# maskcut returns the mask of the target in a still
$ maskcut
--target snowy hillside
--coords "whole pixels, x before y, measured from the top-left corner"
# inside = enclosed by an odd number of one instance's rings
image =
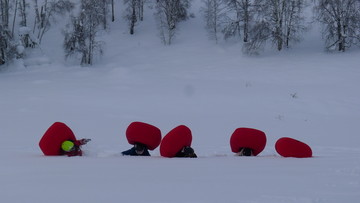
[[[257,57],[243,56],[240,45],[224,42],[217,44],[207,39],[199,9],[194,7],[195,17],[183,23],[173,45],[164,47],[159,40],[151,11],[147,10],[145,17],[147,23],[139,24],[135,36],[129,36],[124,22],[117,22],[103,38],[106,43],[105,55],[93,67],[81,67],[70,61],[64,62],[63,53],[53,48],[62,46],[61,27],[53,30],[42,40],[48,45],[25,61],[19,61],[10,68],[0,73],[0,135],[1,139],[0,156],[0,196],[2,202],[22,203],[26,202],[47,203],[79,202],[94,203],[104,202],[193,203],[221,203],[226,202],[249,203],[351,203],[360,201],[360,138],[359,133],[360,109],[360,65],[360,50],[354,49],[345,53],[324,53],[319,31],[315,28],[309,32],[302,43],[287,52],[268,51]],[[159,127],[163,136],[173,128],[182,124],[187,125],[193,132],[192,145],[199,158],[195,159],[167,158],[161,157],[158,149],[151,151],[152,157],[123,157],[119,153],[130,148],[125,136],[126,127],[133,121],[143,121]],[[92,138],[91,142],[83,147],[84,157],[44,157],[38,146],[38,142],[48,127],[56,121],[64,122],[72,129],[78,138]],[[229,139],[234,130],[240,127],[258,128],[267,134],[267,144],[265,150],[256,157],[236,157],[230,150]],[[283,158],[275,152],[274,144],[280,137],[290,137],[303,141],[312,147],[314,157],[305,159]]]

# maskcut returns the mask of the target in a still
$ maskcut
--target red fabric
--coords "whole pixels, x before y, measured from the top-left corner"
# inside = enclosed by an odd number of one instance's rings
[[[146,123],[140,122],[132,122],[128,127],[126,131],[126,136],[129,143],[130,144],[134,145],[136,143],[140,143],[146,145],[149,150],[153,150],[159,146],[161,141],[161,133],[160,129],[152,125]]]
[[[192,135],[191,131],[187,126],[181,125],[173,129],[166,135],[164,137],[161,143],[160,148],[160,152],[161,156],[168,157],[170,158],[175,156],[183,147],[187,146],[191,146],[192,139]]]
[[[75,140],[74,143],[75,146],[80,147],[82,144],[83,146],[82,140]]]
[[[284,138],[280,138],[275,144],[275,148],[276,150],[281,156],[286,157],[305,158],[312,157],[312,151],[310,147],[306,144],[302,142],[292,138],[286,137],[282,137]]]
[[[262,152],[265,147],[266,143],[266,137],[265,133],[259,130],[250,128],[237,128],[233,133],[231,136],[230,140],[230,144],[232,152],[236,153],[239,152],[241,148],[248,148],[252,149],[255,156]]]
[[[39,143],[40,148],[44,154],[45,155],[62,155],[63,153],[61,149],[61,145],[64,141],[69,140],[76,141],[75,135],[74,134],[70,128],[65,124],[60,122],[55,122],[54,124],[50,126],[41,139]]]

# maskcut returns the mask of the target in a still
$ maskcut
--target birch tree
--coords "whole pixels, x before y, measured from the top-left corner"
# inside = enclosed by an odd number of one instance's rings
[[[245,52],[250,53],[255,53],[262,49],[267,42],[271,42],[274,47],[279,51],[283,50],[284,48],[288,48],[292,45],[300,41],[302,35],[306,30],[304,14],[305,0],[271,0],[265,1],[257,0],[255,4],[259,6],[259,11],[256,15],[256,22],[253,28],[249,31],[250,38],[249,42],[244,44],[244,48]]]
[[[204,6],[201,10],[206,24],[205,28],[207,29],[209,36],[209,38],[215,40],[216,44],[218,41],[218,36],[222,29],[221,23],[225,20],[222,19],[226,18],[226,8],[222,0],[203,0]]]
[[[160,37],[162,41],[165,45],[170,45],[177,31],[177,24],[182,21],[187,19],[188,17],[188,10],[190,6],[190,1],[188,0],[157,0],[156,2],[155,9],[156,7],[155,15],[160,35]]]
[[[323,25],[322,35],[325,40],[325,45],[327,50],[336,50],[344,52],[345,50],[349,48],[353,45],[360,45],[360,0],[316,0],[315,3],[315,11],[317,15],[317,20]]]
[[[103,54],[102,42],[97,40],[98,33],[102,30],[103,15],[97,11],[103,7],[100,1],[94,0],[81,0],[81,8],[80,14],[76,17],[71,17],[71,22],[68,26],[67,25],[68,29],[64,31],[64,47],[66,59],[71,56],[76,56],[80,55],[81,60],[80,61],[80,65],[92,65],[95,57]]]
[[[34,0],[35,16],[35,21],[33,31],[37,36],[38,43],[41,44],[42,39],[45,33],[50,29],[51,25],[52,22],[56,22],[56,18],[58,15],[62,15],[62,16],[69,12],[74,8],[75,4],[70,0],[44,0],[40,5],[38,1],[39,0]]]

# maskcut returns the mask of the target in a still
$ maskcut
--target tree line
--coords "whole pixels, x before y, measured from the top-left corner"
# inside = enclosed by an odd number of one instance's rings
[[[55,22],[64,16],[70,15],[69,21],[63,31],[63,47],[66,58],[73,57],[80,58],[79,63],[83,65],[92,65],[95,57],[103,54],[104,43],[99,40],[99,34],[104,30],[108,30],[112,23],[119,20],[125,20],[128,25],[128,31],[131,36],[137,31],[137,26],[144,21],[144,9],[151,9],[155,16],[160,40],[165,45],[171,45],[179,29],[178,23],[187,20],[194,15],[189,12],[193,0],[126,0],[114,2],[114,0],[34,0],[30,1],[22,0],[0,0],[0,65],[11,63],[13,59],[26,57],[26,50],[41,46],[43,38]],[[202,5],[199,14],[204,20],[204,26],[207,31],[209,38],[217,43],[221,40],[236,40],[242,43],[242,51],[247,54],[258,54],[265,48],[266,44],[272,44],[272,48],[282,51],[301,41],[303,35],[308,29],[309,23],[306,19],[306,11],[311,10],[315,21],[320,23],[322,27],[322,34],[326,50],[334,50],[343,52],[355,45],[360,46],[360,0],[227,0],[202,0]],[[122,8],[121,13],[115,10],[114,3],[120,3]],[[114,14],[119,14],[119,18]]]

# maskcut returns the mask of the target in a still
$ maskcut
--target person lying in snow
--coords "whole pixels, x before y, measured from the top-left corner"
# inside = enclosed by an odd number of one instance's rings
[[[50,126],[44,134],[39,142],[39,146],[44,155],[49,156],[57,156],[61,155],[74,156],[82,156],[83,154],[80,148],[81,145],[84,145],[90,141],[90,139],[83,139],[77,140],[74,134],[70,128],[65,124],[61,122],[56,122]]]
[[[124,151],[121,153],[122,155],[137,156],[150,156],[150,154],[148,150],[153,150],[158,147],[161,141],[161,133],[160,129],[155,126],[151,125],[147,123],[136,121],[138,122],[132,122],[128,127],[126,131],[126,137],[128,141],[129,144],[134,145],[131,149]]]
[[[256,156],[260,153],[262,152],[265,147],[266,143],[266,134],[262,131],[257,129],[240,127],[242,128],[237,128],[233,133],[230,138],[230,145],[232,152],[236,153],[236,155],[241,156]]]
[[[197,158],[197,156],[194,151],[195,150],[191,147],[192,139],[192,135],[191,131],[188,127],[184,125],[181,125],[176,127],[166,134],[162,140],[160,147],[160,152],[161,156],[170,158],[177,157]]]
[[[133,145],[135,146],[130,149],[122,152],[122,155],[135,156],[150,156],[150,154],[146,146],[146,145],[140,143],[136,143]]]

